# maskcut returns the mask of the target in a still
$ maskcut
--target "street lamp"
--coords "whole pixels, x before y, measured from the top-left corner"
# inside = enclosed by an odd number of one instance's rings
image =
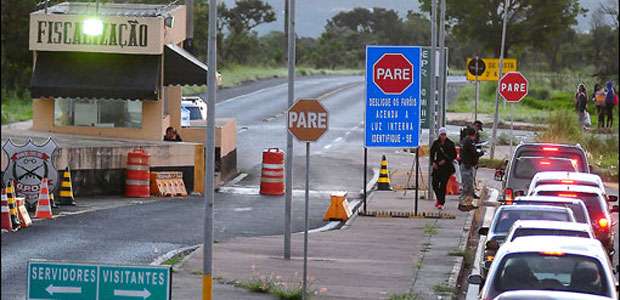
[[[98,36],[102,34],[103,32],[103,23],[101,19],[94,17],[90,17],[92,18],[88,18],[83,21],[83,32],[85,35],[94,36]]]

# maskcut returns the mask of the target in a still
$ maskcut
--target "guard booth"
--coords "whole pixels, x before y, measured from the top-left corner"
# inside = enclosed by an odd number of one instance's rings
[[[186,7],[182,5],[162,5],[66,2],[30,13],[29,49],[33,51],[33,72],[31,80],[31,93],[33,100],[33,121],[31,131],[21,134],[43,133],[48,136],[60,136],[60,153],[56,163],[60,169],[67,165],[73,170],[86,174],[125,169],[126,154],[135,147],[148,146],[154,153],[150,161],[155,170],[183,170],[186,183],[203,183],[198,164],[203,164],[204,127],[181,127],[181,107],[182,85],[206,85],[207,66],[181,47],[186,37]],[[236,174],[236,125],[234,119],[217,119],[216,124],[217,168],[223,179]],[[176,128],[184,142],[162,142],[167,127]],[[106,139],[116,141],[97,143],[97,152],[84,142],[84,139]],[[19,131],[3,134],[3,139],[19,136]],[[101,158],[102,150],[113,157]],[[101,149],[110,146],[117,148],[107,151]],[[201,192],[201,187],[192,189]],[[116,175],[108,173],[107,177]]]

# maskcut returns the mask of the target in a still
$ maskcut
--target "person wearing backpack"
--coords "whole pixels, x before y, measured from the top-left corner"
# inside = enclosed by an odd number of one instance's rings
[[[606,128],[611,128],[613,124],[613,110],[614,110],[616,94],[611,80],[607,81],[606,86],[607,91],[605,99],[605,104],[607,119]]]
[[[593,101],[595,105],[597,110],[598,124],[598,128],[602,128],[605,127],[605,123],[606,107],[605,101],[606,95],[604,90],[600,84],[596,84],[594,90],[592,97],[592,101]]]

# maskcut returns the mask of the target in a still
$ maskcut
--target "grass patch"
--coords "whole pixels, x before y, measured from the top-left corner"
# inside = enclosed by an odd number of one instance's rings
[[[437,234],[438,232],[438,226],[434,223],[430,224],[426,224],[424,228],[424,231],[425,235],[432,236]]]
[[[29,93],[25,92],[20,95],[14,91],[10,91],[3,89],[1,91],[1,121],[2,125],[16,122],[28,120],[32,118],[32,101]]]
[[[417,300],[419,296],[411,292],[407,292],[409,293],[397,294],[393,294],[389,295],[389,300]]]
[[[252,292],[270,294],[275,296],[279,299],[286,300],[298,300],[302,299],[303,293],[303,284],[301,280],[295,281],[283,281],[281,277],[274,274],[262,275],[258,273],[254,272],[254,275],[252,279],[247,281],[236,282],[234,286],[246,289]],[[312,294],[316,294],[312,289],[308,287],[306,298],[309,298]],[[308,286],[311,286],[311,278],[308,283]]]
[[[457,289],[453,287],[451,287],[444,283],[439,283],[441,284],[437,284],[432,287],[433,292],[437,294],[447,294],[454,295],[457,293]]]
[[[502,167],[504,164],[504,160],[500,159],[480,158],[479,161],[479,167],[492,169],[496,169]]]
[[[472,265],[473,259],[473,254],[471,250],[470,249],[464,250],[459,249],[455,249],[447,253],[449,254],[447,255],[452,256],[463,257],[463,262],[466,268],[467,268]]]
[[[587,152],[589,163],[594,166],[595,172],[606,177],[610,177],[617,180],[618,176],[619,150],[618,139],[618,135],[596,135],[590,132],[584,132],[579,125],[576,114],[569,111],[557,111],[550,114],[548,120],[548,128],[536,136],[538,142],[581,144]]]
[[[222,83],[221,87],[227,88],[237,86],[245,82],[269,78],[286,77],[288,74],[288,69],[285,67],[261,66],[255,66],[233,65],[219,70],[222,76]],[[362,75],[362,70],[352,69],[338,69],[334,70],[330,69],[319,69],[301,66],[297,66],[296,69],[296,75],[299,76],[324,75]],[[188,86],[183,88],[183,95],[191,95],[200,94],[206,92],[206,86]]]

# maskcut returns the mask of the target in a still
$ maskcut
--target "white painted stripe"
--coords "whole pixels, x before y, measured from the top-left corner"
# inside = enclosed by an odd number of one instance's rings
[[[150,180],[139,180],[127,179],[126,181],[126,185],[137,186],[141,186],[148,185],[150,184]]]
[[[283,176],[283,171],[271,171],[263,170],[262,175],[267,176]]]
[[[336,138],[333,142],[333,143],[337,143],[343,139],[342,137],[340,137]]]
[[[351,131],[347,131],[345,134],[345,136],[347,136],[351,134]]]
[[[262,166],[265,169],[282,169],[284,166],[284,164],[271,164],[263,163]]]
[[[9,212],[9,210],[7,206],[2,206],[1,211],[3,213]]]
[[[332,144],[329,144],[325,146],[324,145],[323,149],[327,150],[333,146]]]
[[[250,211],[254,209],[250,207],[249,207],[244,207],[240,208],[236,208],[233,210],[237,212]]]
[[[150,169],[150,167],[146,165],[127,165],[127,170],[144,171],[149,171]]]
[[[238,194],[251,195],[258,195],[260,188],[257,186],[244,186],[242,187],[220,187],[218,191],[220,193]],[[342,193],[343,191],[328,190],[322,191],[315,190],[311,190],[308,192],[312,195],[317,196],[321,195],[328,196],[335,193]],[[293,192],[294,195],[299,196],[304,195],[305,190],[301,189],[294,189]]]

